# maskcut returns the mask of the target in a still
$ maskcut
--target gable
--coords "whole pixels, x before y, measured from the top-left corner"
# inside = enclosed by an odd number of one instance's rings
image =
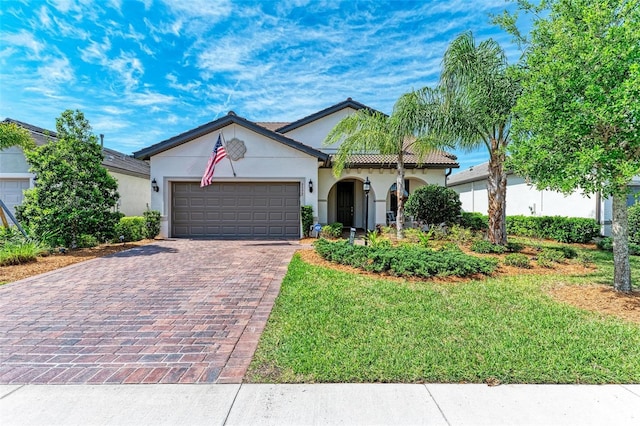
[[[244,129],[278,144],[282,145],[316,158],[322,161],[328,161],[328,155],[290,138],[277,133],[250,121],[238,116],[231,111],[226,116],[198,127],[134,153],[134,157],[140,159],[145,160],[169,150],[174,150],[174,153],[180,153],[175,148],[201,138],[210,139],[214,138],[214,144],[218,133],[230,125],[235,125],[236,132],[240,129]],[[209,151],[205,154],[208,156],[213,145],[211,145]]]

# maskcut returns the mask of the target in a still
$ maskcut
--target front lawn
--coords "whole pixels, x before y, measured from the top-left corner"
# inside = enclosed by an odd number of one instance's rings
[[[455,283],[416,282],[378,279],[307,264],[297,254],[290,265],[274,308],[246,378],[252,382],[430,382],[523,383],[640,383],[640,325],[582,310],[554,301],[544,290],[559,283],[597,283],[603,279],[602,271],[586,278],[555,275],[518,275]],[[640,281],[640,262],[633,258],[634,282]],[[604,254],[596,259],[600,271],[612,255]]]

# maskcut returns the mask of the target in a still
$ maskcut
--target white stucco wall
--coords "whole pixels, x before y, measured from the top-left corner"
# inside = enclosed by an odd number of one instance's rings
[[[120,196],[118,204],[118,210],[127,216],[142,216],[143,212],[150,206],[151,192],[150,183],[150,179],[137,177],[120,173],[113,172],[109,172],[111,176],[115,178],[118,183],[118,192]]]
[[[522,178],[512,175],[508,177],[507,196],[507,215],[562,216],[596,218],[596,212],[597,204],[595,196],[587,197],[577,192],[573,194],[566,196],[558,192],[545,190],[540,191],[529,185]],[[470,212],[478,212],[487,215],[488,207],[488,198],[486,181],[476,181],[450,187],[460,194],[463,210]]]
[[[234,176],[230,162],[226,157],[216,167],[213,180],[238,182],[249,181],[285,181],[302,183],[301,205],[312,205],[315,215],[318,210],[317,196],[318,192],[318,160],[310,155],[252,131],[236,124],[232,124],[221,129],[227,142],[234,137],[244,141],[247,150],[244,158],[233,162],[236,175]],[[160,188],[159,192],[151,192],[151,208],[161,212],[162,220],[161,233],[164,237],[170,235],[170,208],[171,204],[170,183],[177,181],[200,181],[219,133],[216,131],[153,156],[151,160],[151,179],[155,178]],[[314,181],[314,193],[309,192],[308,183],[310,179]]]
[[[369,196],[369,228],[374,229],[376,225],[386,225],[386,214],[389,208],[389,189],[396,181],[397,174],[395,169],[345,169],[338,180],[334,177],[331,169],[323,168],[318,171],[319,183],[318,199],[319,211],[318,221],[322,224],[336,222],[336,182],[346,180],[351,180],[355,182],[354,203],[354,227],[364,228],[365,222],[364,213],[365,195],[361,185],[368,176],[371,185]],[[426,183],[444,185],[445,169],[411,169],[406,171],[405,178],[410,180],[410,193]]]
[[[336,151],[336,145],[324,147],[323,142],[325,138],[338,122],[347,116],[352,114],[356,111],[352,108],[345,108],[334,113],[285,133],[285,136],[301,142],[311,147],[322,150],[328,153],[332,153]]]
[[[27,162],[22,149],[18,147],[11,147],[0,151],[0,174],[13,173],[20,173],[24,174],[29,172],[29,166]]]

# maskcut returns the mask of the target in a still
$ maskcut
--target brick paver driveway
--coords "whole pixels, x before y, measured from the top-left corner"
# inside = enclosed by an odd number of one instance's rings
[[[284,242],[175,240],[158,242],[103,258],[93,260],[0,287],[0,383],[241,383],[279,290],[282,279],[297,244]]]

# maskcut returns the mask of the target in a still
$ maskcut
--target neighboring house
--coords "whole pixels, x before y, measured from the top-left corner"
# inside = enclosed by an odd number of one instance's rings
[[[396,163],[393,157],[368,154],[354,156],[340,178],[336,179],[332,173],[332,157],[337,147],[323,147],[322,143],[331,129],[343,118],[366,106],[350,99],[291,123],[263,123],[250,121],[231,112],[223,117],[134,153],[135,158],[150,160],[152,178],[157,182],[158,191],[151,194],[151,207],[162,213],[161,234],[168,237],[297,238],[301,237],[300,205],[312,205],[316,223],[341,222],[345,227],[374,228],[376,224],[386,224],[387,213],[394,210],[395,194],[390,190],[396,181]],[[454,155],[437,151],[420,163],[408,152],[406,158],[406,185],[409,192],[428,183],[444,185],[446,173],[459,166]],[[228,157],[217,164],[212,184],[201,189],[200,181],[219,134],[225,140]],[[363,183],[368,178],[372,184],[366,209]],[[365,211],[370,214],[365,222]]]
[[[118,190],[120,197],[117,208],[121,212],[129,216],[141,216],[150,204],[150,195],[149,164],[145,162],[107,148],[103,148],[104,159],[102,163],[112,176],[118,181]],[[30,171],[22,149],[17,146],[0,151],[0,197],[13,213],[15,206],[22,203],[24,190],[32,187],[34,175]],[[57,133],[12,119],[6,118],[5,122],[13,123],[28,130],[35,143],[39,146],[57,138]]]
[[[586,196],[577,191],[570,195],[565,195],[556,191],[544,190],[540,191],[520,177],[508,171],[507,177],[506,215],[585,217],[595,219],[602,227],[603,235],[610,235],[611,231],[612,209],[612,200],[608,198],[602,198],[599,193]],[[447,181],[447,186],[459,193],[463,210],[469,212],[476,212],[487,214],[488,208],[487,182],[488,176],[488,161],[450,176]],[[628,200],[629,206],[635,202],[634,195],[640,192],[640,176],[637,176],[630,185],[631,194]]]

